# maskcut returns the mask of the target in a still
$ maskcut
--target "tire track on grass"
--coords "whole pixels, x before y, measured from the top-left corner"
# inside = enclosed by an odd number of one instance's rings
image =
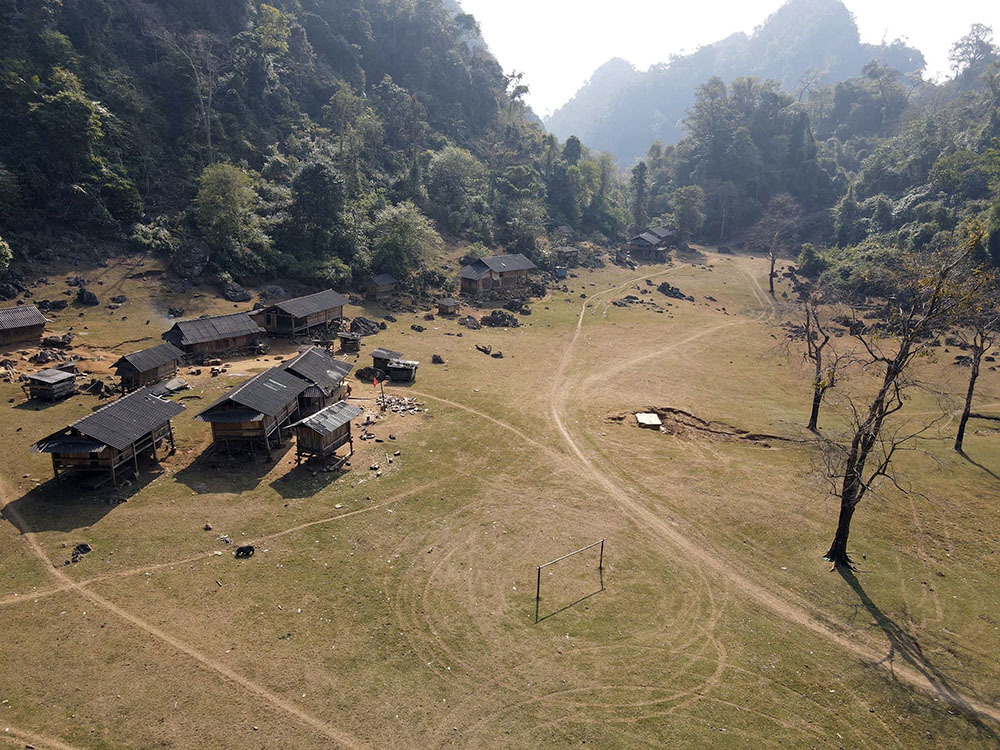
[[[52,750],[80,750],[75,747],[67,744],[57,739],[46,737],[35,733],[4,725],[0,735],[0,739],[7,743],[23,748],[33,746],[37,748],[52,748]]]
[[[567,346],[556,372],[550,400],[550,413],[553,421],[569,448],[596,483],[606,491],[632,519],[683,552],[702,569],[709,569],[726,579],[740,592],[789,622],[806,628],[822,638],[876,665],[886,665],[886,659],[873,649],[852,640],[819,620],[802,604],[792,601],[793,595],[785,591],[778,595],[744,575],[731,563],[707,550],[634,499],[600,470],[584,452],[564,423],[560,411],[569,395],[569,386],[565,380],[565,374],[571,361],[575,345],[580,336],[587,308],[593,297],[582,305],[574,335]],[[1000,709],[970,698],[955,690],[938,684],[920,668],[903,664],[890,664],[888,669],[894,677],[979,717],[1000,723]],[[732,323],[703,330],[652,354],[642,355],[629,361],[627,366],[714,333]]]

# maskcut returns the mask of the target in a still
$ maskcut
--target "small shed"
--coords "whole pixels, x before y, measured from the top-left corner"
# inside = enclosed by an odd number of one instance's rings
[[[342,331],[337,334],[340,344],[341,352],[360,352],[362,337],[361,333],[355,333],[347,331]]]
[[[556,247],[552,254],[557,264],[568,268],[578,267],[579,262],[579,249],[571,246]]]
[[[189,354],[201,356],[234,353],[250,349],[258,344],[265,331],[245,312],[216,316],[210,316],[175,323],[173,327],[162,335],[163,339]]]
[[[389,298],[392,294],[398,281],[391,275],[386,273],[382,273],[371,277],[368,284],[367,293],[369,297],[378,300]]]
[[[438,300],[437,299],[438,313],[441,315],[453,315],[458,314],[461,304],[459,300],[452,298],[443,298]]]
[[[25,390],[29,398],[51,402],[68,397],[76,393],[77,372],[71,370],[56,368],[51,368],[26,376]]]
[[[387,372],[387,367],[390,361],[399,359],[403,357],[402,353],[397,352],[380,347],[370,352],[373,359],[373,367],[384,372]]]
[[[22,305],[16,307],[0,309],[0,345],[6,345],[41,340],[47,320],[41,312],[33,305]]]
[[[350,444],[350,455],[354,455],[351,426],[351,420],[362,415],[362,410],[356,406],[343,401],[339,401],[292,425],[296,435],[296,445],[297,463],[303,459],[318,458],[325,459],[331,456],[344,444]]]
[[[125,355],[112,365],[121,382],[122,391],[127,392],[148,385],[154,384],[173,377],[177,373],[179,365],[185,359],[185,353],[172,344],[166,343]]]
[[[324,349],[317,347],[309,347],[292,359],[284,363],[281,368],[306,381],[310,386],[299,396],[300,416],[312,415],[331,404],[347,398],[350,392],[350,386],[345,383],[345,379],[354,368],[353,364],[335,359]]]
[[[390,381],[403,383],[414,382],[416,378],[416,372],[420,362],[398,359],[393,359],[387,363],[385,370],[388,374]]]
[[[344,296],[330,289],[316,293],[276,303],[251,315],[268,333],[288,336],[301,334],[315,328],[339,322],[344,316],[344,306],[349,302]]]
[[[161,398],[151,393],[149,388],[143,388],[122,397],[63,429],[39,441],[32,446],[32,452],[49,453],[52,457],[55,478],[60,481],[66,473],[90,473],[107,474],[116,487],[123,474],[139,475],[138,457],[148,453],[153,460],[157,460],[157,448],[166,440],[174,448],[171,419],[185,410],[183,406]]]
[[[283,430],[299,418],[299,396],[310,386],[306,381],[278,367],[264,372],[237,386],[197,415],[196,419],[211,424],[213,443],[216,447],[225,447],[230,454],[234,448],[248,448],[253,455],[259,446],[270,456],[274,443],[279,446],[284,438]]]

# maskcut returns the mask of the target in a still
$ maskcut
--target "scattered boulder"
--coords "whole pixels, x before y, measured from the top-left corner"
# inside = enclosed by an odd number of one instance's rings
[[[252,294],[246,289],[239,284],[233,281],[229,281],[225,285],[222,293],[224,298],[228,301],[238,303],[249,302],[252,298]]]
[[[68,286],[75,287],[81,287],[86,285],[87,281],[83,277],[77,276],[73,276],[71,277],[67,277],[66,282]]]
[[[412,330],[419,333],[426,331],[426,328],[423,326],[418,324],[415,324],[411,325],[411,330]]]
[[[492,353],[490,356],[495,359],[503,359],[504,357],[503,352],[498,350],[498,351]]]
[[[397,320],[392,314],[387,314],[384,316],[384,320],[394,323],[398,321]]]
[[[273,284],[266,287],[264,291],[264,295],[269,298],[278,298],[287,296],[286,291],[279,285]]]
[[[184,308],[170,307],[168,309],[168,317],[173,318],[179,318],[183,317],[185,311]]]
[[[125,303],[128,299],[126,295],[118,295],[111,298],[110,303],[121,304]]]
[[[493,309],[489,315],[483,317],[480,321],[483,326],[492,327],[519,327],[520,323],[516,317],[510,313],[502,309]]]
[[[476,349],[485,354],[490,355],[492,352],[492,345],[484,345],[476,344]]]
[[[458,324],[464,326],[473,330],[478,330],[482,327],[480,323],[477,319],[470,315],[459,319]]]
[[[211,255],[210,249],[204,241],[197,239],[186,239],[171,256],[170,268],[182,279],[198,279],[204,272],[209,263]]]
[[[358,333],[364,336],[376,335],[379,331],[380,327],[378,323],[362,316],[360,316],[353,319],[350,324],[350,332],[354,333]]]
[[[438,354],[432,354],[432,364],[441,365],[445,364],[445,360]]]
[[[76,297],[78,303],[89,306],[96,306],[100,304],[100,301],[97,295],[93,292],[82,286],[78,290]]]
[[[60,336],[55,335],[46,337],[41,342],[42,347],[58,349],[67,349],[71,348],[73,340],[73,335],[70,331]]]
[[[693,297],[686,295],[678,288],[672,285],[668,282],[662,282],[657,288],[661,293],[670,298],[674,299],[683,300],[691,302],[695,301]]]

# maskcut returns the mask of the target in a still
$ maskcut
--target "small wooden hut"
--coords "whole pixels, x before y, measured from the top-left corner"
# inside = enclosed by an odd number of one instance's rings
[[[463,267],[459,274],[461,292],[474,294],[493,289],[517,287],[527,283],[529,271],[536,269],[536,265],[523,254],[510,254],[483,258]]]
[[[112,365],[121,382],[123,392],[134,390],[143,386],[155,384],[172,377],[177,373],[179,365],[184,361],[185,353],[172,344],[166,343],[125,355]]]
[[[361,409],[344,401],[339,401],[308,417],[292,425],[296,435],[296,443],[297,463],[304,459],[317,458],[324,460],[335,454],[338,448],[346,444],[350,445],[349,455],[353,455],[353,442],[351,428],[351,420],[358,417],[363,413]]]
[[[373,367],[386,373],[389,361],[400,359],[404,354],[380,347],[370,352],[373,359]]]
[[[330,289],[321,292],[276,303],[252,314],[253,318],[270,334],[291,336],[305,333],[315,328],[339,322],[344,316],[344,306],[349,302],[344,296]]]
[[[161,337],[165,340],[189,354],[199,356],[219,355],[238,352],[250,349],[258,344],[265,331],[251,319],[248,313],[243,312],[217,316],[213,316],[178,322]]]
[[[397,283],[397,281],[391,274],[383,273],[371,277],[368,284],[367,293],[368,297],[378,300],[383,300],[391,297]]]
[[[7,345],[26,342],[38,342],[42,337],[47,320],[41,312],[33,305],[24,305],[10,308],[0,309],[0,345]]]
[[[28,398],[52,402],[73,395],[77,389],[77,375],[74,365],[72,369],[54,368],[46,369],[36,373],[26,376],[26,381],[24,385]]]
[[[280,446],[284,436],[283,430],[299,418],[299,396],[310,386],[306,381],[278,367],[264,372],[237,386],[196,416],[196,420],[212,424],[213,446],[225,448],[230,454],[234,449],[248,449],[254,455],[259,447],[270,456],[274,445]]]
[[[452,298],[443,298],[438,300],[437,301],[438,313],[441,315],[454,315],[459,312],[461,304],[459,300]]]
[[[361,333],[355,333],[347,331],[342,331],[337,334],[342,352],[350,352],[355,353],[360,352],[362,337]]]
[[[308,388],[299,395],[300,416],[304,417],[314,414],[331,404],[345,399],[349,394],[349,386],[345,383],[345,379],[353,369],[354,365],[344,361],[334,359],[326,350],[316,347],[309,347],[292,359],[284,363],[281,368],[303,380],[308,384]]]
[[[579,262],[579,249],[571,246],[556,247],[553,252],[554,258],[557,264],[568,268],[574,268],[578,266]]]
[[[60,482],[67,472],[72,475],[87,473],[107,474],[116,487],[123,475],[139,475],[138,457],[147,453],[156,461],[158,447],[166,440],[174,448],[171,419],[184,411],[184,407],[152,394],[149,388],[142,388],[103,407],[84,418],[34,444],[31,451],[51,454],[55,478]]]
[[[390,381],[404,383],[415,382],[417,369],[420,362],[397,359],[393,359],[387,363],[385,370],[388,374]]]

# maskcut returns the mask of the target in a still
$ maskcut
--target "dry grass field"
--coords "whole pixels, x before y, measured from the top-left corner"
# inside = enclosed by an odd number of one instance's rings
[[[856,515],[851,548],[861,567],[856,576],[838,576],[819,558],[832,537],[837,509],[804,426],[810,397],[807,365],[779,326],[786,313],[767,296],[765,260],[708,253],[673,265],[585,270],[538,302],[519,329],[469,331],[448,320],[403,314],[361,352],[383,344],[422,362],[415,385],[390,389],[422,400],[425,414],[384,418],[373,430],[386,443],[358,442],[351,469],[339,476],[296,467],[290,447],[269,462],[205,455],[210,430],[193,416],[227,388],[295,350],[279,343],[264,357],[239,360],[221,377],[184,375],[193,388],[176,396],[188,409],[174,423],[179,450],[125,491],[90,494],[52,482],[48,456],[27,453],[30,443],[95,408],[98,399],[81,395],[53,406],[26,404],[17,384],[0,384],[4,410],[0,474],[0,739],[17,748],[438,748],[644,747],[967,748],[1000,746],[1000,434],[974,421],[965,459],[950,451],[954,425],[948,416],[898,463],[908,494],[886,485]],[[120,292],[130,297],[120,310],[75,307],[50,315],[52,333],[74,328],[84,370],[104,373],[117,356],[160,340],[168,305],[181,304],[189,315],[234,309],[208,292],[176,298],[165,292],[153,261],[129,259],[71,272],[87,276],[104,299]],[[921,364],[921,377],[942,387],[945,409],[955,409],[967,372],[944,353]],[[713,424],[713,431],[679,427],[666,434],[638,429],[632,414],[649,408],[681,409]],[[602,578],[593,551],[545,570],[537,625],[534,566],[601,538],[607,539]],[[976,408],[998,413],[1000,376],[985,372]],[[923,390],[907,406],[907,414],[929,419],[943,397]],[[668,312],[609,304],[629,294],[663,305]],[[250,560],[236,560],[222,536],[258,546]],[[666,279],[697,301],[668,300],[655,289]],[[372,386],[354,381],[356,404],[374,411]],[[51,273],[38,298],[62,294],[63,278]],[[79,563],[63,565],[79,541],[94,547]],[[836,395],[820,426],[833,431],[838,421]],[[476,343],[503,350],[504,359],[486,357]],[[777,436],[747,441],[736,430]],[[2,353],[19,362],[23,348]],[[402,451],[388,466],[385,451]]]

